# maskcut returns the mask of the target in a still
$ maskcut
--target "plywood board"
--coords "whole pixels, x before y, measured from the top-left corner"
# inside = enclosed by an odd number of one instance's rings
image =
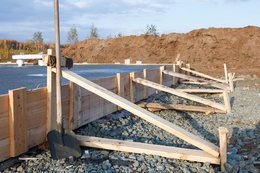
[[[135,102],[137,102],[143,99],[144,86],[139,84],[134,84],[134,94]],[[135,72],[134,75],[136,77],[138,77],[143,78],[143,72]]]
[[[0,114],[0,118],[4,117],[8,117],[9,113],[9,96],[7,95],[0,95],[0,107],[1,105]]]
[[[152,81],[156,83],[157,83],[161,82],[159,80],[159,74],[160,70],[158,69],[147,69],[147,80]],[[149,96],[155,93],[156,89],[154,89],[149,87],[147,88],[148,96]]]
[[[173,83],[173,77],[172,77],[168,75],[164,75],[163,77],[164,81],[163,79],[163,85],[167,86],[171,86]],[[171,65],[165,65],[165,68],[164,69],[169,71],[173,71],[173,66]]]
[[[27,134],[28,140],[28,147],[30,148],[40,144],[46,141],[46,125],[41,126],[36,128],[29,129],[26,134]]]
[[[0,140],[0,161],[3,161],[9,158],[10,157],[9,150],[9,138],[5,138],[5,139]]]
[[[47,89],[45,88],[41,88],[43,89],[39,89],[31,91],[27,91],[27,101],[28,99],[27,106],[27,119],[28,125],[27,129],[35,128],[46,124],[47,105]]]
[[[0,118],[0,140],[5,138],[9,137],[9,117],[2,117],[4,118]]]

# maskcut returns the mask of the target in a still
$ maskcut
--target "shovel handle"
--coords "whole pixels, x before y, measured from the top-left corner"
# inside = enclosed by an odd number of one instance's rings
[[[56,93],[57,119],[57,128],[61,133],[62,129],[62,113],[61,96],[61,71],[60,48],[60,34],[59,17],[59,2],[60,1],[56,0],[54,2],[54,16],[55,34],[55,42],[56,60]]]

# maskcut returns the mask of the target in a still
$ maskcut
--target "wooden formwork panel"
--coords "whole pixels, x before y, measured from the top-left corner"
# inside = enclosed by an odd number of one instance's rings
[[[9,158],[10,156],[9,150],[10,152],[9,147],[9,138],[5,138],[5,139],[0,140],[0,161],[2,161]]]
[[[170,86],[173,84],[173,77],[165,74],[163,72],[163,85]],[[173,65],[166,65],[164,69],[169,71],[173,71]]]
[[[73,112],[73,124],[72,126],[74,130],[76,128],[98,119],[115,111],[116,111],[115,105],[108,101],[107,101],[100,97],[80,87],[77,86],[73,88],[74,90],[74,96],[75,102],[73,106],[74,111]],[[117,92],[116,80],[115,76],[111,77],[93,80],[93,82],[94,82],[103,87],[115,93]]]
[[[27,91],[27,111],[28,127],[26,128],[31,129],[36,128],[38,127],[46,124],[47,105],[47,90],[46,88],[43,88],[39,89],[31,91]]]
[[[4,117],[0,118],[0,140],[5,138],[9,137],[9,117]]]
[[[43,125],[35,128],[30,129],[29,128],[27,132],[28,140],[28,148],[30,148],[40,144],[46,141],[46,124]]]
[[[68,84],[67,85],[63,85],[62,88],[61,94],[62,106],[62,114],[63,124],[64,128],[68,128],[68,120],[70,108],[70,88]]]
[[[127,74],[122,74],[121,77],[121,82],[123,86],[123,89],[122,87],[121,92],[124,92],[120,95],[123,97],[128,100],[130,100],[130,75],[129,73]]]
[[[9,137],[9,100],[8,95],[1,95],[0,98],[0,107],[1,105],[0,114],[0,140],[5,138]]]
[[[160,82],[159,75],[160,77],[160,70],[158,69],[147,69],[147,75],[146,79],[150,81],[152,81],[158,83]],[[147,90],[148,96],[149,96],[155,93],[156,90],[152,88],[148,87]]]
[[[0,98],[0,107],[1,105],[0,114],[0,161],[4,160],[10,157],[9,148],[9,132],[10,134],[9,127],[9,98],[7,94],[5,95],[1,95]]]
[[[0,114],[0,118],[4,117],[8,117],[9,113],[9,99],[8,94],[4,94],[6,95],[0,95],[0,107],[1,105]]]
[[[10,134],[9,127],[9,99],[7,94],[5,95],[1,95],[0,98],[0,104],[1,108],[0,109],[0,160],[2,160],[8,157],[9,155],[9,132]]]
[[[134,92],[135,102],[137,102],[143,99],[144,99],[144,86],[140,84],[136,83],[132,84],[134,85]],[[143,78],[144,74],[143,76],[143,72],[135,72],[134,74],[135,78]]]

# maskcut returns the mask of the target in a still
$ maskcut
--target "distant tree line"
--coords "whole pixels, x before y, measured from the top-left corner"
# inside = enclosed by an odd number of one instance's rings
[[[78,33],[76,28],[75,27],[71,27],[67,34],[67,43],[70,44],[74,44],[78,42]],[[98,29],[93,23],[90,27],[90,29],[88,37],[90,39],[98,39],[99,37]],[[144,34],[147,35],[159,35],[158,31],[157,33],[157,29],[156,25],[150,24],[151,25],[147,25]],[[123,36],[123,34],[121,33],[119,33],[113,37],[118,38],[124,37]],[[112,38],[112,36],[110,35],[106,38]]]
[[[24,42],[19,42],[15,40],[0,40],[0,61],[2,61],[11,60],[11,56],[15,54],[30,54],[42,52],[49,48],[54,48],[54,44],[44,43],[43,40],[42,32],[35,32],[33,35],[31,40]]]

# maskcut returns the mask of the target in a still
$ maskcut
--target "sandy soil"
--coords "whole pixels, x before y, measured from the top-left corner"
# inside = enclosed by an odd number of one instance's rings
[[[233,72],[240,74],[255,75],[260,76],[260,28],[258,27],[249,26],[244,28],[214,28],[194,30],[186,34],[180,34],[174,33],[158,36],[149,35],[133,36],[129,36],[120,38],[103,40],[85,40],[62,50],[63,55],[73,57],[75,62],[104,63],[113,63],[118,62],[123,63],[125,59],[130,58],[132,63],[137,61],[135,60],[140,60],[144,63],[174,63],[177,54],[181,54],[180,59],[189,63],[196,69],[209,74],[219,75],[223,75],[223,63],[227,63],[228,69]]]

